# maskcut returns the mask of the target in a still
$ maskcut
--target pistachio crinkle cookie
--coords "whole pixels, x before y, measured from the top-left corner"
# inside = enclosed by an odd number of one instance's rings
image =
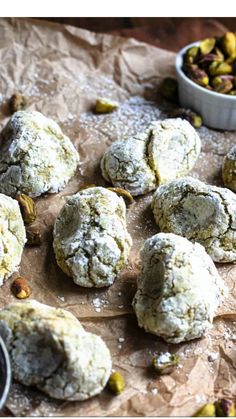
[[[153,122],[146,131],[131,138],[114,142],[106,151],[101,161],[101,169],[104,178],[115,186],[123,188],[127,190],[134,196],[145,194],[156,188],[158,185],[166,183],[176,178],[184,176],[192,169],[195,164],[200,152],[201,144],[200,138],[194,128],[187,121],[179,118]]]
[[[112,366],[110,352],[102,339],[96,335],[85,331],[80,323],[70,312],[42,304],[34,300],[20,303],[12,303],[0,311],[0,333],[6,343],[10,356],[14,379],[27,386],[33,385],[53,398],[67,400],[85,400],[101,392],[105,386],[110,375]]]
[[[3,194],[0,194],[0,287],[3,283],[3,281],[7,279],[18,267],[20,263],[23,250],[24,246],[26,242],[26,236],[25,229],[20,210],[19,205],[17,201]]]
[[[171,232],[185,237],[192,241],[198,242],[204,246],[207,252],[215,262],[231,262],[236,260],[236,195],[228,189],[209,185],[191,177],[186,177],[169,183],[158,188],[153,197],[152,206],[156,222],[163,232]]]
[[[223,181],[225,186],[231,189],[235,192],[236,192],[236,145],[235,144],[230,150],[226,156],[224,157],[222,171]]]
[[[169,342],[178,343],[203,336],[211,326],[215,312],[227,291],[211,259],[199,243],[194,244],[182,237],[169,233],[159,233],[145,241],[141,254],[141,271],[138,278],[138,289],[133,301],[133,305],[138,321],[139,326]]]
[[[79,160],[79,155],[68,137],[63,134],[58,124],[52,120],[45,117],[40,112],[32,111],[18,111],[12,115],[9,121],[0,134],[0,192],[14,197],[18,193],[24,193],[30,196],[35,197],[47,192],[52,193],[60,191],[74,174],[76,170]]]
[[[113,283],[117,275],[127,262],[132,241],[126,227],[126,208],[123,198],[119,197],[113,192],[101,187],[91,187],[91,188],[83,190],[69,198],[64,206],[55,222],[54,229],[54,240],[53,245],[58,265],[69,276],[73,277],[74,282],[79,285],[85,287],[102,287],[110,285]]]

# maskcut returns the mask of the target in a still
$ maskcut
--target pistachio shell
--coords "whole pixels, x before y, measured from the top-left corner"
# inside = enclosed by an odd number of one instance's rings
[[[39,246],[41,243],[41,235],[38,229],[34,227],[27,227],[26,230],[27,246]]]
[[[29,297],[31,293],[31,291],[27,281],[24,277],[17,277],[13,282],[11,286],[11,289],[16,298],[20,299],[24,299]]]
[[[79,188],[78,192],[79,192],[86,189],[92,188],[98,186],[94,184],[85,184],[85,185],[80,188]]]
[[[36,217],[36,208],[35,203],[32,198],[25,194],[21,194],[16,197],[16,198],[19,203],[22,214],[22,217],[26,225],[27,224],[31,224],[35,221]]]
[[[10,111],[12,114],[18,111],[23,110],[26,108],[27,104],[27,100],[25,96],[20,93],[16,93],[12,95],[9,101],[9,107]]]

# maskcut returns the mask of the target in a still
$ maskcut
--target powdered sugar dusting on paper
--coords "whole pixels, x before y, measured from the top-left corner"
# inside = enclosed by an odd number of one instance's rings
[[[118,109],[112,113],[97,115],[91,111],[80,115],[80,119],[81,127],[91,132],[96,132],[103,140],[105,136],[109,145],[109,143],[115,140],[126,138],[146,129],[151,122],[160,119],[164,119],[165,116],[161,110],[160,110],[155,102],[151,102],[137,96],[138,97],[133,97],[122,103]]]

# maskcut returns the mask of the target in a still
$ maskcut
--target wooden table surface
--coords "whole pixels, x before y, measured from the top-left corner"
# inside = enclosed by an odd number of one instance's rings
[[[126,37],[133,37],[141,41],[146,42],[164,49],[178,52],[177,51],[187,44],[203,38],[221,35],[228,30],[236,32],[236,17],[228,18],[162,18],[154,17],[152,18],[45,18],[48,20],[68,24],[97,32],[109,33]]]

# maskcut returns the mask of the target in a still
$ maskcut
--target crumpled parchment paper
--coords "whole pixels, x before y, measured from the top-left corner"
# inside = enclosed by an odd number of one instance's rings
[[[43,244],[38,248],[25,248],[19,273],[29,279],[33,298],[43,303],[68,309],[79,318],[86,329],[102,336],[112,353],[113,367],[123,373],[127,386],[121,396],[114,396],[106,390],[98,396],[85,402],[67,402],[50,399],[38,391],[13,383],[7,406],[12,415],[19,416],[169,416],[191,415],[206,402],[222,396],[233,398],[236,392],[236,350],[234,343],[236,336],[236,294],[234,281],[236,269],[231,263],[217,267],[229,287],[230,294],[218,313],[211,331],[205,338],[178,345],[168,344],[138,327],[131,303],[136,287],[136,278],[139,267],[139,252],[144,240],[157,232],[150,206],[152,194],[137,198],[127,211],[128,228],[134,242],[128,267],[110,288],[100,290],[83,289],[75,285],[57,266],[52,248],[52,229],[55,218],[63,204],[66,196],[75,193],[82,186],[88,184],[107,185],[101,176],[99,164],[103,152],[112,141],[135,133],[147,127],[151,121],[165,117],[168,104],[161,101],[156,90],[162,78],[174,74],[174,54],[134,40],[93,33],[73,27],[33,20],[17,19],[0,19],[0,129],[8,120],[7,101],[14,92],[21,90],[29,99],[29,109],[35,109],[56,120],[76,146],[81,156],[81,163],[77,174],[61,193],[37,198],[38,217],[36,223],[43,235]],[[215,131],[202,127],[199,131],[202,142],[202,152],[192,175],[213,184],[222,185],[221,168],[223,156],[235,142],[235,133]],[[181,365],[170,375],[158,377],[149,372],[150,360],[156,351],[168,351],[181,354]],[[120,110],[108,115],[96,115],[91,111],[96,99],[102,95],[121,102]],[[11,278],[0,288],[0,308],[15,299],[10,290]]]

